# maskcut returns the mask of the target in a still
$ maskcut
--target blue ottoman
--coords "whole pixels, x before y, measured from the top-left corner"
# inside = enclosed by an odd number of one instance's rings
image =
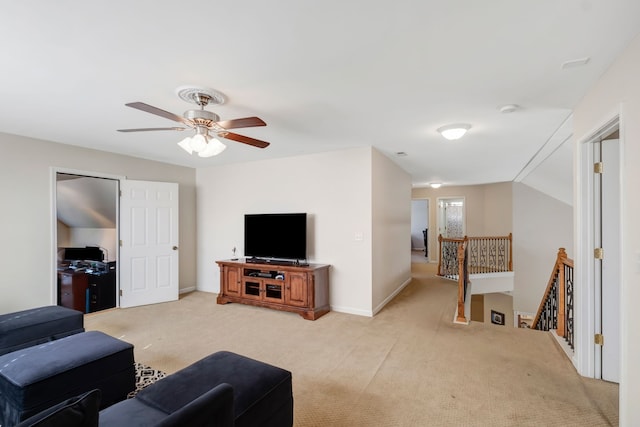
[[[135,374],[133,348],[130,344],[97,331],[91,331],[73,335],[43,344],[27,348],[0,356],[0,425],[4,427],[12,426],[24,419],[69,398],[94,389],[101,389],[101,409],[126,398],[127,394],[135,388]]]
[[[222,351],[208,356],[181,370],[162,379],[138,392],[134,399],[127,400],[100,411],[100,426],[108,427],[113,426],[182,425],[207,425],[245,427],[291,427],[293,423],[292,377],[289,371],[230,352]],[[200,409],[200,421],[194,422],[194,410],[188,410],[200,405],[208,409]]]
[[[83,313],[61,306],[47,306],[6,314],[0,315],[0,355],[74,334],[84,332],[83,319]]]

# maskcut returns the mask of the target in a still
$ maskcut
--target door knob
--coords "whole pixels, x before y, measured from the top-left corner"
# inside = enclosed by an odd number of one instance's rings
[[[178,246],[173,246],[173,248],[171,249],[175,250],[173,251],[178,250]]]

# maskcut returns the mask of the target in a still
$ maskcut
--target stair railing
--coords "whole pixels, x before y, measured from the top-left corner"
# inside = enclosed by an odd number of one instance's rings
[[[512,232],[507,236],[472,237],[456,238],[445,238],[441,234],[438,236],[439,248],[438,275],[458,282],[458,308],[456,321],[466,323],[464,307],[465,303],[470,274],[489,273],[513,271],[512,254]]]
[[[466,236],[463,238],[445,238],[441,234],[438,236],[439,248],[438,273],[438,275],[449,279],[458,280],[460,273],[458,254],[460,245],[466,243],[468,239]]]
[[[438,236],[440,256],[438,266],[438,275],[458,282],[457,314],[456,321],[466,323],[465,310],[465,304],[468,284],[469,284],[468,239],[466,236],[463,238],[445,238],[440,235]]]
[[[503,272],[513,271],[513,256],[512,233],[506,236],[491,236],[455,238],[445,238],[441,234],[438,236],[439,248],[439,252],[438,275],[447,278],[457,280],[459,276],[457,253],[458,247],[462,242],[466,243],[468,250],[467,254],[469,274],[473,274]]]
[[[470,274],[502,272],[513,271],[512,252],[512,232],[507,236],[468,237],[469,253],[469,266]]]
[[[543,331],[555,330],[558,336],[564,337],[570,347],[574,349],[574,337],[573,272],[573,260],[569,259],[564,248],[559,248],[556,260],[549,281],[538,310],[532,324],[532,329],[545,330]]]

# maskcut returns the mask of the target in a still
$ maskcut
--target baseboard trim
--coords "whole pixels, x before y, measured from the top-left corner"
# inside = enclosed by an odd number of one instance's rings
[[[193,287],[184,288],[180,288],[179,290],[179,294],[182,294],[192,292],[197,290],[197,287],[195,286],[191,286]]]
[[[411,277],[410,277],[402,283],[397,289],[384,300],[374,309],[373,314],[374,315],[378,313],[392,300],[412,281]]]
[[[367,310],[355,309],[351,307],[350,307],[331,306],[330,308],[332,312],[337,312],[346,314],[350,314],[368,317],[373,317],[373,313],[371,311]]]

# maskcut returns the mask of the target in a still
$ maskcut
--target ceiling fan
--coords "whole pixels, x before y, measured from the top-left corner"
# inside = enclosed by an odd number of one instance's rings
[[[231,140],[260,148],[265,148],[271,144],[267,142],[230,132],[229,129],[249,127],[266,126],[265,122],[257,117],[250,117],[221,121],[218,115],[203,108],[210,104],[221,104],[225,102],[225,96],[221,93],[212,89],[199,87],[184,86],[177,89],[178,96],[185,101],[198,105],[201,109],[188,110],[181,116],[177,115],[142,102],[127,103],[126,106],[163,117],[180,123],[187,127],[147,128],[125,129],[118,129],[119,132],[129,132],[171,130],[182,131],[190,129],[195,129],[195,135],[183,139],[177,144],[191,155],[194,151],[201,157],[210,157],[221,153],[227,147],[214,136]]]

